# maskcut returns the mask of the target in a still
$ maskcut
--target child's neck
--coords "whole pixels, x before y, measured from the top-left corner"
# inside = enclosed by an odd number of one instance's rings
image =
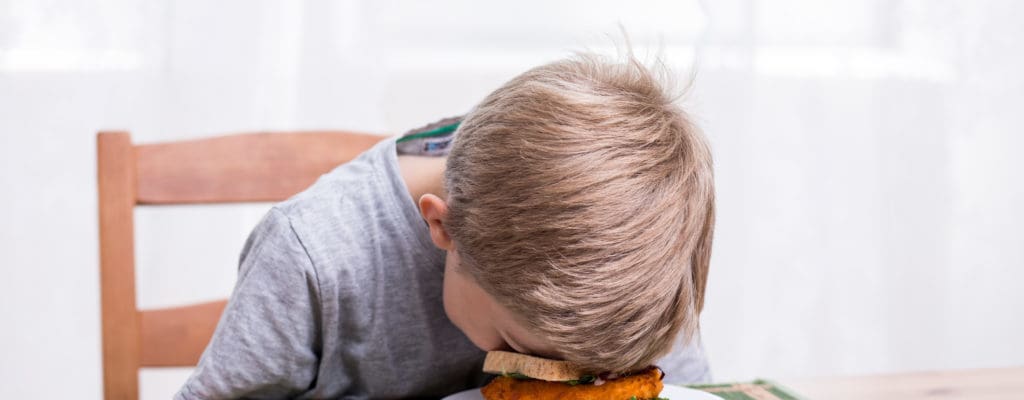
[[[418,200],[425,194],[433,194],[443,199],[447,198],[446,194],[443,189],[443,177],[446,159],[445,157],[431,157],[407,155],[399,155],[398,160],[399,168],[407,189],[414,202],[418,204]]]

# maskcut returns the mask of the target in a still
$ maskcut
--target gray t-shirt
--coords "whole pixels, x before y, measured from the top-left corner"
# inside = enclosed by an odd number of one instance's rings
[[[273,207],[253,231],[242,249],[237,283],[216,330],[198,365],[174,399],[382,398],[439,397],[485,384],[489,377],[481,372],[483,354],[446,317],[441,300],[445,253],[432,245],[429,233],[401,177],[397,161],[395,138],[384,140],[358,158],[327,173],[306,190]],[[671,355],[660,361],[668,382],[706,382],[710,377],[700,340],[689,346],[678,345]]]

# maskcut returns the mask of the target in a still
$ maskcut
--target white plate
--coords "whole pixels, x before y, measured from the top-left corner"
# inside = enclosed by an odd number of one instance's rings
[[[720,400],[722,399],[709,393],[693,389],[667,384],[665,384],[663,390],[658,397],[667,398],[671,400]],[[483,397],[479,389],[470,389],[446,397],[442,400],[483,400]]]

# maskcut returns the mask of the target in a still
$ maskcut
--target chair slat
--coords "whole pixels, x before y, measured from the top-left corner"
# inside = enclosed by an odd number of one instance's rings
[[[227,301],[217,301],[176,308],[140,311],[141,346],[141,367],[164,367],[193,366],[197,364],[201,355],[213,334]]]
[[[138,184],[136,196],[139,204],[181,204],[278,201],[286,199],[311,185],[321,175],[354,158],[384,138],[383,136],[348,132],[326,131],[320,132],[268,133],[248,133],[169,143],[136,145]]]

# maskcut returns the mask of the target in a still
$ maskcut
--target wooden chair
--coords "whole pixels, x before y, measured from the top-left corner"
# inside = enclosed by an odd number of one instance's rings
[[[322,174],[352,159],[381,140],[382,136],[344,132],[249,133],[177,142],[135,145],[128,132],[99,132],[97,137],[102,333],[104,391],[106,399],[138,399],[138,371],[142,367],[194,366],[208,342],[227,300],[166,309],[140,310],[136,307],[133,210],[135,206],[248,202],[270,202],[283,200],[309,186]]]

